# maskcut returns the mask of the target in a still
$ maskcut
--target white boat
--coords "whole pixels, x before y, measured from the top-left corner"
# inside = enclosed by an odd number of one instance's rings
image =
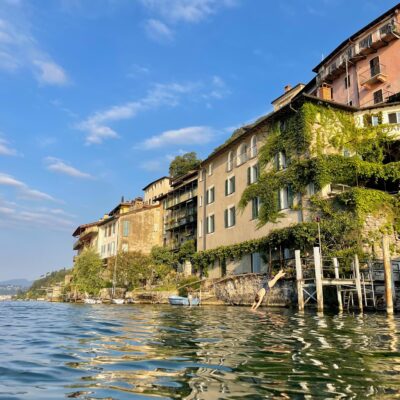
[[[89,298],[85,298],[84,301],[85,304],[101,304],[102,302],[101,300]]]
[[[124,299],[118,298],[120,299],[112,299],[112,303],[115,304],[123,304],[125,303],[125,299]]]

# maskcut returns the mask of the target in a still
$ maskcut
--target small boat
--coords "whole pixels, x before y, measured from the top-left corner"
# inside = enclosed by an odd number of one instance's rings
[[[170,304],[173,305],[177,305],[188,306],[190,305],[189,300],[187,297],[176,296],[174,295],[168,298]],[[200,302],[201,301],[197,298],[192,298],[191,303],[192,306],[198,306]]]
[[[101,300],[97,299],[89,298],[85,298],[84,301],[85,304],[101,304],[102,302]]]
[[[112,299],[112,303],[115,304],[120,304],[118,305],[123,304],[125,303],[125,299],[118,298],[120,299]]]

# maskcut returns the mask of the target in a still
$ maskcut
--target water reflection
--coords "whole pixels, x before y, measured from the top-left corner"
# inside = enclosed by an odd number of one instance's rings
[[[26,303],[2,303],[0,307],[0,360],[0,399],[52,399],[65,397],[83,399],[191,399],[195,400],[224,399],[277,399],[296,398],[300,399],[383,398],[393,399],[400,396],[399,318],[382,314],[354,315],[322,315],[306,312],[301,314],[290,310],[274,309],[253,313],[246,308],[210,307],[189,309],[166,306],[117,306]]]

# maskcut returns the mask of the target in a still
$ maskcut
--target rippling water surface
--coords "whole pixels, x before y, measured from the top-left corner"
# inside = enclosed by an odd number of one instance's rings
[[[400,398],[400,371],[399,316],[389,319],[383,314],[356,316],[343,314],[319,316],[313,313],[302,315],[290,310],[272,309],[254,313],[245,308],[221,307],[185,308],[166,306],[131,306],[55,304],[27,302],[0,303],[0,399],[58,399],[67,398],[90,399],[283,399]]]

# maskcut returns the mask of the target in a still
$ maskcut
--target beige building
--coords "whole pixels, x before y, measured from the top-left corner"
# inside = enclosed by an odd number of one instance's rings
[[[170,178],[165,176],[150,183],[145,187],[143,188],[144,196],[144,204],[149,205],[158,204],[159,201],[158,198],[163,195],[169,192],[171,188],[170,183]]]
[[[244,210],[239,210],[238,205],[244,190],[251,184],[258,180],[260,173],[258,158],[260,149],[265,139],[277,126],[281,127],[305,103],[312,103],[354,114],[356,119],[364,121],[364,114],[375,116],[381,108],[360,110],[349,106],[321,100],[313,96],[297,94],[289,102],[253,123],[237,130],[227,142],[215,150],[201,165],[198,189],[198,236],[197,247],[198,251],[213,249],[223,246],[227,246],[265,237],[274,230],[310,220],[307,207],[295,207],[300,204],[307,205],[307,198],[315,193],[314,185],[310,184],[305,194],[293,193],[289,185],[276,193],[279,210],[283,216],[274,223],[270,222],[260,227],[258,225],[260,202],[259,198],[253,199]],[[226,260],[226,265],[220,265],[218,260],[208,271],[209,278],[217,278],[227,274],[234,274],[250,272],[266,272],[267,266],[259,253],[253,253],[236,260]],[[400,103],[382,106],[382,116],[384,122],[394,121],[394,115],[400,116],[397,112]],[[283,150],[267,165],[267,169],[274,167],[280,170],[285,170],[289,162]],[[285,260],[293,257],[293,248],[270,249],[269,258]],[[327,184],[321,191],[322,196],[334,196],[338,189],[335,185]],[[319,131],[317,115],[313,130],[313,137]],[[395,132],[399,129],[399,124],[392,124],[387,128]],[[331,154],[334,150],[327,146],[323,148],[324,154]],[[313,154],[313,145],[309,148],[307,157]]]
[[[162,218],[163,212],[161,205],[149,205],[143,204],[139,207],[133,207],[119,216],[118,233],[118,250],[126,252],[129,251],[137,251],[149,255],[153,246],[160,246],[163,244],[162,231]]]
[[[77,239],[73,245],[73,250],[77,251],[77,255],[81,254],[82,251],[87,248],[94,248],[97,252],[98,244],[99,221],[81,225],[77,227],[73,233],[73,237]]]

